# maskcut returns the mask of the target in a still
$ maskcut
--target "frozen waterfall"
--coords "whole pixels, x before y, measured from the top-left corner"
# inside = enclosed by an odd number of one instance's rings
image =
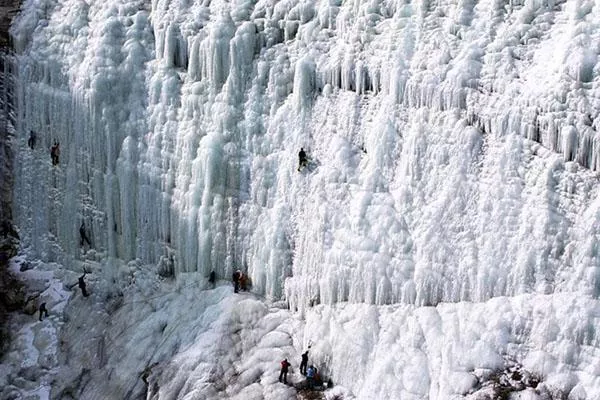
[[[482,301],[496,296],[578,290],[595,294],[594,272],[598,262],[585,248],[574,245],[584,224],[583,213],[595,214],[593,170],[597,168],[595,57],[588,48],[596,20],[569,2],[559,7],[540,3],[509,6],[496,2],[445,4],[377,2],[358,5],[279,2],[197,4],[160,1],[147,11],[143,2],[89,4],[73,1],[52,12],[47,4],[28,3],[13,31],[19,55],[19,135],[22,148],[18,158],[17,221],[27,235],[25,241],[43,260],[78,258],[78,221],[89,223],[98,255],[155,262],[170,256],[177,272],[214,270],[223,278],[239,267],[250,273],[257,291],[279,299],[285,290],[294,307],[302,307],[312,298],[330,304],[341,301],[387,304],[402,302],[430,305],[445,301]],[[294,174],[295,155],[300,146],[307,147],[318,167],[309,174]],[[54,141],[61,142],[60,168],[50,168],[47,150]],[[40,135],[39,149],[24,151],[30,130]],[[576,175],[546,148],[583,167]],[[582,187],[570,196],[562,196],[563,187]]]
[[[321,333],[332,343],[336,334],[346,335],[336,310],[351,319],[353,303],[373,326],[392,331],[388,345],[395,349],[398,327],[409,330],[413,347],[443,333],[417,331],[436,324],[423,320],[467,320],[471,335],[479,334],[469,312],[483,319],[504,298],[508,304],[497,324],[503,328],[485,353],[506,352],[510,342],[528,330],[544,337],[542,329],[507,321],[534,315],[532,302],[549,297],[548,304],[571,298],[587,317],[580,322],[587,327],[596,324],[600,287],[600,182],[600,128],[599,5],[593,1],[414,1],[262,0],[254,1],[26,0],[12,30],[18,69],[14,214],[27,256],[77,271],[83,263],[101,263],[105,280],[120,281],[123,263],[170,265],[177,279],[193,274],[229,279],[233,271],[241,268],[252,280],[253,292],[275,302],[282,300],[313,329],[328,319],[335,326]],[[334,359],[329,372],[361,398],[405,391],[405,398],[449,398],[450,393],[468,393],[469,378],[455,384],[435,366],[432,380],[413,386],[386,379],[380,391],[374,377],[348,373],[355,367]],[[600,349],[595,328],[584,329],[574,323],[537,347],[578,376],[567,392],[578,386],[600,396],[595,360],[583,364],[546,345],[554,340]],[[569,312],[549,306],[540,312],[556,326]],[[93,245],[87,253],[80,249],[79,226],[84,221]],[[363,338],[370,350],[356,357],[386,353],[377,339]],[[298,151],[302,146],[309,154],[309,167],[297,172]],[[418,364],[421,356],[401,348],[402,365]],[[60,143],[60,163],[53,167],[48,149]],[[344,350],[333,345],[316,348],[339,355]],[[34,150],[26,144],[32,130],[38,137]],[[446,355],[442,342],[435,342],[436,351]],[[429,315],[434,306],[441,316]]]

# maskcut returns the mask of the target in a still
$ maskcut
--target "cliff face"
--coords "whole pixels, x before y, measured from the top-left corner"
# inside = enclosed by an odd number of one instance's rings
[[[11,107],[9,96],[12,91],[10,81],[7,74],[9,61],[3,55],[9,51],[9,36],[8,32],[12,18],[18,11],[20,2],[1,0],[0,5],[0,120],[0,357],[7,346],[8,330],[6,325],[8,312],[19,308],[23,305],[24,297],[21,289],[22,285],[11,276],[7,269],[8,265],[8,260],[16,254],[18,246],[18,235],[12,224],[12,168],[13,156],[10,144],[11,133],[13,130],[9,115]]]
[[[0,48],[5,48],[9,46],[9,35],[8,31],[13,18],[18,12],[20,7],[20,1],[16,0],[0,0]]]
[[[11,171],[13,158],[10,146],[10,138],[13,130],[10,112],[12,108],[12,86],[9,72],[11,63],[8,57],[3,56],[10,52],[9,35],[8,31],[13,17],[18,11],[19,5],[19,1],[7,0],[0,0],[0,114],[0,183],[2,190],[0,193],[0,221],[2,224],[0,228],[3,236],[7,235],[11,229],[8,224],[12,218],[12,209],[11,205],[12,193],[12,175]]]
[[[19,1],[11,0],[2,0],[0,3],[0,47],[5,48],[9,46],[9,36],[8,31],[13,18],[17,13],[19,9],[20,3]]]
[[[504,368],[505,355],[553,382],[564,382],[565,393],[580,385],[570,398],[600,398],[595,363],[600,346],[596,320],[600,312],[600,182],[600,117],[599,12],[587,1],[391,1],[270,0],[246,1],[37,0],[28,2],[11,29],[13,44],[19,55],[19,118],[12,147],[14,154],[13,220],[18,226],[25,258],[66,278],[61,283],[74,284],[86,265],[94,263],[91,299],[78,296],[66,310],[51,307],[56,331],[63,328],[76,356],[63,371],[104,370],[93,378],[97,393],[120,375],[123,384],[112,393],[72,395],[76,398],[126,398],[137,372],[162,359],[164,390],[174,395],[216,398],[209,384],[228,376],[238,387],[223,391],[221,398],[287,398],[270,389],[278,360],[255,369],[259,352],[291,357],[312,342],[311,354],[326,363],[334,381],[365,398],[460,399],[478,384],[472,370]],[[170,282],[153,281],[154,267],[174,272],[180,287],[204,280],[212,271],[223,281],[239,268],[251,278],[253,292],[269,300],[282,300],[307,323],[268,338],[267,329],[254,331],[251,341],[238,327],[255,327],[267,312],[257,304],[236,304],[225,288],[214,291],[215,302],[199,307],[198,290],[181,293]],[[106,338],[88,299],[102,304],[120,298],[125,292],[119,325],[110,306],[102,314],[113,328]],[[173,356],[196,343],[219,343],[201,354],[189,350],[185,367]],[[85,336],[97,340],[97,355],[78,350]],[[298,151],[303,146],[312,162],[298,172]],[[146,306],[160,287],[171,297]],[[265,382],[259,394],[241,393],[242,388]],[[60,142],[60,162],[53,162],[49,150]],[[80,230],[82,222],[93,246],[82,245]],[[86,382],[87,376],[63,377],[62,382]],[[26,145],[32,131],[37,134],[37,146]]]
[[[13,158],[10,143],[9,125],[6,121],[6,116],[5,109],[3,106],[0,130],[0,221],[0,344],[0,356],[2,355],[6,345],[7,345],[8,329],[6,325],[8,312],[19,308],[23,305],[24,298],[20,283],[11,276],[8,270],[8,263],[10,258],[16,255],[18,247],[18,234],[12,224],[11,219],[12,178],[11,167]]]
[[[591,171],[600,168],[598,101],[600,82],[595,56],[587,55],[587,43],[596,43],[597,23],[575,1],[555,6],[546,2],[508,5],[494,1],[390,4],[309,2],[247,3],[157,1],[149,13],[147,1],[131,0],[122,11],[110,2],[63,0],[56,9],[32,1],[13,24],[14,48],[20,55],[19,91],[23,93],[15,153],[14,218],[32,257],[67,264],[82,257],[78,227],[84,222],[97,259],[110,258],[170,266],[176,274],[192,272],[224,278],[240,267],[251,277],[255,291],[273,299],[287,298],[295,310],[317,303],[415,304],[424,307],[444,302],[485,301],[494,297],[576,290],[598,296],[600,276],[596,227],[600,225],[597,178]],[[300,174],[297,170],[297,152],[303,145],[313,163]],[[59,169],[53,166],[48,153],[55,142],[61,143]],[[39,144],[33,152],[26,145],[31,130],[37,133]]]

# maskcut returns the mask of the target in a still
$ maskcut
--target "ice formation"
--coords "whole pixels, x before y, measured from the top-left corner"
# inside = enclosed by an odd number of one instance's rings
[[[255,294],[265,297],[266,304],[284,299],[291,309],[276,324],[294,321],[297,338],[264,344],[270,349],[285,345],[299,353],[309,340],[328,373],[348,391],[345,395],[360,398],[442,399],[475,396],[476,370],[499,368],[508,356],[545,379],[544,384],[575,399],[599,397],[597,324],[600,288],[599,122],[599,5],[592,1],[403,1],[271,0],[247,1],[27,0],[12,29],[18,74],[14,211],[27,257],[77,270],[86,262],[101,262],[97,274],[124,290],[122,265],[161,265],[173,269],[177,282],[206,276],[213,270],[219,279],[228,279],[237,268],[249,273]],[[277,387],[266,367],[239,381],[236,391],[216,390],[212,376],[197,376],[202,369],[193,363],[180,371],[165,366],[161,398],[224,398],[269,392],[252,386]],[[195,333],[172,343],[172,357],[210,357],[206,349],[194,351],[206,339]],[[263,322],[262,335],[273,330],[261,301],[238,302],[254,317],[239,323],[244,333]],[[82,221],[87,225],[94,249],[84,254],[80,251],[78,229]],[[297,172],[299,147],[308,149],[309,167]],[[60,164],[52,167],[48,148],[60,142]],[[254,358],[266,363],[253,349],[239,362],[250,370]],[[168,386],[193,377],[209,386]],[[31,151],[26,145],[31,130],[38,133],[38,145]],[[208,297],[230,305],[221,289]],[[112,360],[125,371],[132,361]],[[261,345],[255,336],[246,344]],[[191,314],[202,322],[202,311]],[[130,357],[142,363],[142,353]]]

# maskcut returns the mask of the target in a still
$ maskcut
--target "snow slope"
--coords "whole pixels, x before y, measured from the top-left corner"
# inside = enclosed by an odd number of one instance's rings
[[[117,324],[141,320],[140,309],[104,305],[122,294],[125,304],[148,287],[129,282],[130,267],[154,283],[153,290],[166,293],[190,280],[203,287],[210,270],[224,281],[239,267],[251,277],[256,298],[240,298],[226,285],[195,301],[186,290],[152,310],[167,327],[184,318],[172,342],[163,328],[124,329],[122,343],[103,346],[107,358],[85,390],[87,397],[114,390],[114,398],[145,391],[131,382],[151,362],[159,362],[161,372],[150,376],[159,384],[158,398],[278,398],[295,395],[275,381],[279,358],[295,358],[311,343],[313,358],[347,397],[413,399],[483,398],[496,376],[519,365],[542,383],[513,390],[519,398],[600,398],[596,333],[600,271],[598,179],[599,5],[592,1],[460,1],[206,1],[105,1],[101,2],[28,0],[12,29],[19,65],[18,143],[16,148],[14,209],[27,259],[57,263],[59,270],[81,271],[85,262],[99,265],[93,276],[98,289],[91,302]],[[84,220],[94,247],[81,251],[78,228]],[[61,143],[60,165],[53,167],[47,153],[55,140]],[[298,173],[297,152],[303,146],[312,161]],[[155,273],[172,270],[176,280],[163,282]],[[36,149],[26,147],[31,129],[38,134]],[[170,348],[148,358],[164,337]],[[112,381],[114,367],[126,384]],[[103,321],[107,333],[120,330]],[[237,328],[221,329],[232,318]],[[226,361],[209,363],[218,354]],[[75,338],[82,334],[61,327]]]

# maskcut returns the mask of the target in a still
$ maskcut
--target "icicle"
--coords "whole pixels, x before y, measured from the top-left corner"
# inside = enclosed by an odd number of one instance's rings
[[[406,102],[410,105],[411,92],[413,88],[412,84],[407,85],[407,79],[403,69],[399,66],[392,69],[391,76],[389,80],[389,95],[392,100],[396,103],[400,104],[406,100],[403,99],[407,98]]]
[[[324,29],[332,29],[335,24],[336,18],[339,12],[339,7],[335,5],[330,2],[320,2],[320,7],[317,13],[317,16],[319,20],[319,25]]]
[[[235,32],[235,26],[230,16],[226,13],[221,15],[218,21],[213,25],[208,38],[202,42],[202,60],[203,66],[202,71],[202,75],[207,76],[213,86],[220,89],[225,82],[230,69],[230,57],[229,53],[230,47],[230,42]]]
[[[376,67],[372,72],[370,82],[370,89],[374,94],[378,94],[380,92],[381,88],[381,72],[379,67]]]
[[[367,87],[367,70],[366,66],[361,61],[357,61],[355,71],[356,93],[360,95],[365,94]]]
[[[577,151],[577,156],[576,160],[582,167],[590,168],[592,161],[592,157],[593,141],[594,133],[592,129],[586,126],[585,125],[584,129],[579,131],[579,137],[578,141],[579,143]]]
[[[577,129],[573,126],[566,126],[561,129],[561,135],[563,139],[562,149],[563,155],[565,161],[571,161],[575,160],[578,150],[579,145],[578,140]]]
[[[188,61],[187,46],[179,28],[178,24],[172,23],[167,27],[165,42],[164,55],[165,65],[171,68],[175,67],[182,68],[187,68]]]
[[[191,40],[190,58],[188,68],[188,74],[191,80],[195,81],[199,81],[203,78],[201,72],[200,47],[201,43],[205,36],[201,35],[197,35]]]
[[[120,228],[121,246],[123,256],[126,260],[135,259],[137,225],[136,227],[136,192],[131,189],[138,186],[136,173],[137,159],[137,148],[135,140],[130,136],[124,141],[120,158],[117,162],[117,174],[119,178],[120,204],[120,218],[114,222],[119,224]]]
[[[295,68],[293,93],[294,95],[294,103],[297,111],[306,110],[312,105],[312,101],[314,94],[316,80],[315,63],[310,57],[306,57],[297,61]]]
[[[390,304],[391,302],[391,294],[392,290],[391,288],[391,284],[387,276],[381,276],[377,285],[376,292],[375,300],[375,304],[379,305]]]
[[[297,21],[285,21],[284,30],[284,39],[285,41],[289,41],[295,39],[297,33],[300,25],[301,24]]]
[[[341,66],[341,89],[349,91],[354,91],[356,86],[355,85],[355,74],[356,76],[354,58],[353,54],[347,54]]]
[[[557,152],[560,151],[559,132],[558,127],[556,126],[554,118],[550,116],[548,120],[548,136],[547,134],[548,140],[548,147],[552,150]]]
[[[229,101],[234,105],[242,101],[241,97],[246,88],[247,78],[251,70],[253,60],[256,46],[256,29],[254,24],[250,22],[246,22],[239,28],[230,43],[230,65],[228,93],[231,96]]]
[[[596,130],[593,137],[592,152],[592,157],[591,164],[590,168],[595,171],[599,171],[600,169],[600,132],[599,134]]]
[[[335,60],[330,60],[328,66],[323,74],[323,80],[325,84],[330,84],[333,88],[342,89],[341,82],[341,65],[340,67],[339,62],[336,58]]]

